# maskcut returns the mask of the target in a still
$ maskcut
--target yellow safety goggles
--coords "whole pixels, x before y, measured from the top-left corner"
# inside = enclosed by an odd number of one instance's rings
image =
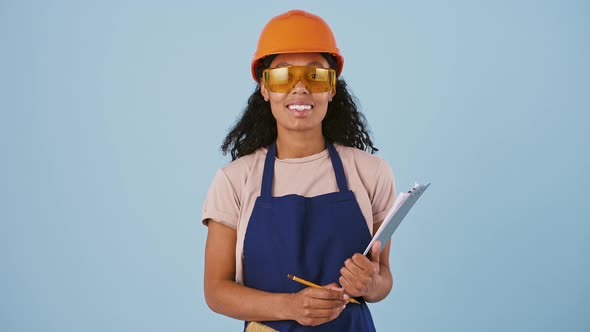
[[[280,92],[284,93],[290,91],[294,88],[298,81],[302,81],[308,91],[314,93],[331,91],[335,88],[336,82],[336,75],[335,70],[329,68],[325,68],[309,66],[289,66],[285,67],[271,68],[263,70],[261,81],[267,89],[273,92]]]

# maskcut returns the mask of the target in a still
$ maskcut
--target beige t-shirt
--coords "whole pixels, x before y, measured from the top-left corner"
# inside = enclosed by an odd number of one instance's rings
[[[255,201],[260,194],[263,171],[267,149],[261,148],[230,163],[218,170],[207,195],[203,208],[202,220],[206,226],[209,219],[213,219],[237,230],[236,257],[236,282],[243,284],[243,244],[248,223]],[[371,233],[373,233],[373,225],[382,222],[387,212],[393,205],[395,198],[395,190],[393,174],[385,160],[356,148],[334,145],[342,161],[349,188],[354,194]],[[276,159],[272,191],[274,197],[295,194],[311,197],[338,191],[337,183],[328,151],[324,151],[304,158]]]

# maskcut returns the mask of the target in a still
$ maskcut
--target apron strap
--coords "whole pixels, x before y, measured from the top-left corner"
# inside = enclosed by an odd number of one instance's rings
[[[276,141],[269,146],[266,157],[264,166],[262,182],[261,189],[261,196],[269,198],[272,197],[272,183],[274,175],[274,168],[276,153]]]
[[[267,153],[264,166],[261,190],[261,196],[270,198],[272,195],[272,185],[274,174],[274,167],[276,155],[276,142],[273,142],[269,147]],[[343,165],[338,153],[333,145],[326,140],[326,144],[335,174],[338,187],[340,192],[345,192],[349,191]]]
[[[343,165],[341,159],[334,146],[326,140],[326,146],[329,152],[330,158],[331,159],[337,182],[340,192],[345,192],[349,191],[346,178],[344,171]]]

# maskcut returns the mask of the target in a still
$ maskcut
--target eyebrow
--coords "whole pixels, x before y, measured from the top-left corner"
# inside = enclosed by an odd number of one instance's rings
[[[291,66],[293,65],[287,62],[281,62],[277,64],[276,63],[275,68],[280,67]],[[323,68],[323,65],[321,63],[313,61],[314,62],[310,62],[306,65],[311,66],[318,66]]]

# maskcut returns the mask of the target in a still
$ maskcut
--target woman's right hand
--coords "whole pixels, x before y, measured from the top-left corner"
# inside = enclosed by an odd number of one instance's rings
[[[318,288],[307,287],[299,292],[290,295],[290,306],[292,319],[305,326],[316,326],[336,319],[345,307],[348,302],[349,296],[345,294],[343,289],[334,283]]]

